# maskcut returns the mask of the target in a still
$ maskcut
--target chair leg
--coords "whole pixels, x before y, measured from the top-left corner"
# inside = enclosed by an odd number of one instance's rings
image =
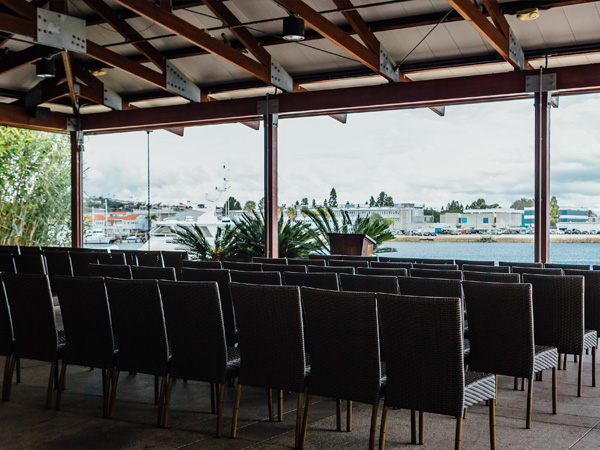
[[[210,388],[211,408],[211,414],[215,414],[216,412],[216,404],[215,387],[215,383],[210,383]]]
[[[572,355],[574,356],[573,360],[576,364],[578,361],[578,355],[576,354]]]
[[[384,450],[385,448],[385,443],[387,424],[387,420],[389,409],[389,407],[385,406],[383,408],[381,422],[380,427],[380,431],[379,450]]]
[[[106,418],[108,417],[110,400],[110,392],[111,376],[112,374],[110,370],[104,369],[102,370],[103,386],[103,417]]]
[[[417,444],[416,431],[416,412],[413,408],[413,410],[411,410],[411,444]]]
[[[352,412],[353,406],[352,401],[348,400],[347,403],[347,432],[351,432],[352,430]]]
[[[278,422],[282,422],[283,420],[283,392],[282,390],[278,390]]]
[[[521,381],[521,391],[524,391],[525,389],[525,385],[528,379],[524,378],[522,378]]]
[[[20,358],[15,358],[16,360],[16,383],[19,384],[21,383],[21,371]]]
[[[233,412],[232,425],[231,438],[235,438],[237,434],[237,425],[239,409],[241,395],[242,385],[238,382],[236,390],[236,396],[235,396]]]
[[[580,357],[578,363],[579,361],[578,368],[578,385],[577,396],[580,397],[582,396],[582,379],[583,361],[583,357]]]
[[[157,405],[158,405],[160,401],[159,396],[159,376],[155,375],[154,378],[154,404]]]
[[[57,363],[56,361],[55,361],[51,363],[51,365],[49,379],[47,392],[46,407],[46,408],[50,408],[51,407],[53,391],[55,379],[55,370]]]
[[[518,377],[514,377],[514,390],[518,390]]]
[[[15,361],[16,358],[12,355],[8,355],[6,358],[5,363],[3,380],[2,397],[2,401],[8,401],[10,398],[10,393],[12,381],[12,377],[14,369]]]
[[[55,408],[57,411],[60,410],[61,403],[62,397],[62,386],[63,386],[65,382],[67,363],[66,365],[63,361],[62,365],[58,384],[59,388],[57,390],[57,395],[56,399]]]
[[[456,428],[455,439],[455,450],[460,450],[461,448],[462,436],[462,424],[463,420],[461,416],[460,416],[458,417],[457,418]],[[493,399],[490,399],[489,404],[491,408],[494,403]]]
[[[553,414],[557,414],[557,368],[553,366],[552,371],[552,412]]]
[[[532,379],[531,377],[528,381],[527,405],[526,420],[526,429],[530,429],[531,427],[532,415],[532,398],[533,392],[532,394],[533,384]]]
[[[496,435],[495,412],[495,404],[494,402],[490,402],[489,409],[489,413],[490,435],[490,448],[491,450],[495,450],[496,448]]]
[[[120,372],[114,368],[111,372],[111,383],[110,381],[111,389],[110,399],[108,413],[108,418],[112,418],[116,397],[116,393],[118,382]]]
[[[337,398],[336,403],[336,430],[338,431],[342,431],[341,419],[342,411],[342,400]]]
[[[223,411],[223,409],[225,390],[226,384],[218,384],[217,387],[218,394],[217,399],[217,421],[216,436],[221,437]]]
[[[304,401],[304,394],[300,391],[297,396],[297,411],[296,418],[295,441],[295,447],[296,449],[300,448],[300,437],[302,430],[303,405]]]
[[[273,422],[274,421],[273,402],[273,393],[272,389],[268,389],[268,405],[269,421]]]
[[[467,409],[469,408],[464,408],[463,411],[463,420],[467,418]],[[489,405],[489,400],[488,403]]]
[[[567,371],[567,358],[568,356],[565,352],[564,356],[563,365],[563,370]]]
[[[312,397],[310,394],[306,396],[306,403],[304,408],[302,424],[301,434],[299,438],[299,443],[298,447],[300,450],[304,449],[305,445],[307,430],[309,413]]]
[[[375,448],[376,431],[377,425],[378,403],[372,406],[371,426],[370,431],[369,446],[369,450],[374,450]]]
[[[592,347],[591,351],[592,353],[592,387],[596,387],[596,347]]]
[[[167,381],[167,376],[163,376],[160,387],[160,392],[158,402],[158,406],[157,427],[163,427],[164,417],[164,410],[166,393]]]
[[[163,412],[162,428],[167,428],[168,424],[169,414],[170,403],[173,380],[168,373],[163,379],[167,378],[166,379],[166,387],[163,402]]]
[[[424,428],[424,413],[423,411],[419,411],[419,444],[422,445],[424,444],[424,433],[425,435]]]

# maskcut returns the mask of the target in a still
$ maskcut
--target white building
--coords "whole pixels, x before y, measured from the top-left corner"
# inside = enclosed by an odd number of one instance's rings
[[[505,228],[514,228],[524,226],[522,210],[506,209],[497,208],[495,209],[466,209],[463,213],[449,212],[443,212],[440,216],[440,221],[452,224],[458,229],[485,229],[487,230]]]

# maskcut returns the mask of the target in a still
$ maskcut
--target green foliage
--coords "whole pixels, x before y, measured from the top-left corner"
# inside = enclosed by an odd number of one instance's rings
[[[428,216],[432,216],[434,217],[434,221],[435,223],[439,223],[440,221],[440,215],[441,215],[440,211],[438,211],[432,208],[425,208],[424,211],[424,215]]]
[[[0,126],[0,245],[66,245],[70,239],[70,145],[68,136]]]
[[[485,200],[485,199],[481,198],[478,198],[477,200],[473,202],[468,206],[467,205],[467,209],[488,209],[499,208],[499,204],[496,204],[498,203],[488,205]]]
[[[369,205],[369,207],[374,207],[376,203],[374,198],[375,197],[371,196],[368,203]]]
[[[550,225],[552,226],[556,225],[559,219],[560,215],[558,202],[556,197],[552,196],[550,200],[550,212],[549,210],[550,218]]]
[[[330,196],[329,198],[328,205],[332,207],[337,207],[338,205],[337,198],[337,194],[335,188],[332,188],[330,192]]]
[[[511,209],[522,210],[526,207],[533,207],[534,205],[534,200],[532,199],[521,198],[521,199],[515,201],[510,207]]]
[[[291,220],[295,220],[297,216],[297,209],[295,206],[291,206],[286,209],[286,213],[289,219]]]
[[[261,211],[264,211],[265,202],[265,198],[264,197],[260,199],[259,204],[258,206]]]
[[[234,197],[230,196],[224,205],[223,210],[227,210],[228,209],[229,211],[234,210],[241,210],[242,208],[240,202],[236,199]]]
[[[308,198],[302,198],[301,202],[299,203],[302,205],[306,205],[307,207],[308,203]]]
[[[245,202],[244,209],[244,210],[248,212],[252,212],[256,207],[256,203],[253,201],[249,200]]]
[[[223,260],[228,259],[231,255],[234,231],[228,224],[225,228],[218,228],[215,237],[214,246],[211,246],[203,234],[199,225],[195,224],[190,226],[186,225],[179,225],[175,231],[176,235],[174,242],[184,247],[198,259],[203,260]]]
[[[451,202],[447,204],[446,208],[446,212],[454,212],[463,213],[464,211],[463,205],[457,201],[456,200],[452,200]]]
[[[376,201],[374,202],[374,206],[381,207],[392,207],[394,206],[394,202],[392,197],[387,195],[386,193],[382,191],[379,195]],[[371,201],[374,197],[371,197],[370,204],[370,206],[373,206],[373,205],[371,205]]]

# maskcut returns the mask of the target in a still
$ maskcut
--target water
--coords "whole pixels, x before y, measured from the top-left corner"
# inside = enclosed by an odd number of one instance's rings
[[[394,248],[394,252],[379,254],[382,256],[416,258],[449,259],[495,261],[533,262],[534,243],[488,243],[466,242],[429,242],[388,242],[382,246]],[[550,243],[550,263],[587,264],[600,265],[600,243]]]

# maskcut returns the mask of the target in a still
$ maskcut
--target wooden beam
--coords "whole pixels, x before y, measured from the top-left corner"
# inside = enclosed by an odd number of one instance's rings
[[[499,5],[497,0],[482,0],[485,7],[489,15],[497,29],[502,33],[505,38],[509,38],[509,33],[510,27]]]
[[[72,70],[70,53],[67,51],[62,51],[62,58],[68,85],[69,89],[69,94],[74,113],[78,114],[79,108],[79,104],[78,95],[75,88],[75,78]]]
[[[26,107],[6,104],[0,104],[0,124],[7,126],[18,127],[51,132],[66,132],[67,119],[69,115],[61,113],[51,112],[49,119],[41,119],[33,117],[29,115]]]
[[[183,137],[184,137],[184,132],[185,128],[183,127],[179,127],[175,128],[170,128],[164,129],[167,131],[178,136]]]
[[[249,121],[241,122],[239,123],[248,127],[257,131],[260,129],[260,121],[256,120],[254,121]]]
[[[271,73],[269,68],[239,52],[221,41],[210,36],[200,29],[186,21],[174,15],[167,12],[159,6],[155,5],[143,0],[114,0],[118,3],[157,23],[161,26],[172,31],[187,40],[226,60],[260,79],[266,83],[271,85]]]
[[[374,53],[378,54],[380,49],[380,42],[369,28],[365,21],[357,10],[349,10],[341,12],[356,33],[370,50]],[[334,0],[335,5],[339,8],[344,9],[352,8],[353,6],[351,0]]]
[[[346,124],[347,122],[347,114],[343,113],[341,114],[330,114],[329,116],[335,120],[343,124]]]
[[[127,40],[132,41],[133,46],[164,73],[166,69],[165,57],[149,43],[144,41],[144,39],[138,31],[133,28],[130,24],[123,19],[109,6],[102,0],[83,0],[91,8]]]
[[[72,69],[74,76],[84,83],[88,86],[94,89],[99,91],[103,91],[104,87],[104,83],[95,76],[78,64],[72,60],[71,62]]]
[[[37,27],[35,23],[28,19],[22,19],[18,17],[8,14],[0,13],[0,30],[13,34],[16,34],[25,36],[36,37],[37,35]]]
[[[53,48],[40,45],[34,45],[18,52],[12,53],[8,56],[0,59],[0,74],[6,73],[8,72],[35,62],[42,58],[47,57],[57,52],[57,50]]]
[[[34,19],[36,14],[36,7],[25,1],[19,0],[0,0],[0,4],[4,5],[24,18],[29,19]]]

